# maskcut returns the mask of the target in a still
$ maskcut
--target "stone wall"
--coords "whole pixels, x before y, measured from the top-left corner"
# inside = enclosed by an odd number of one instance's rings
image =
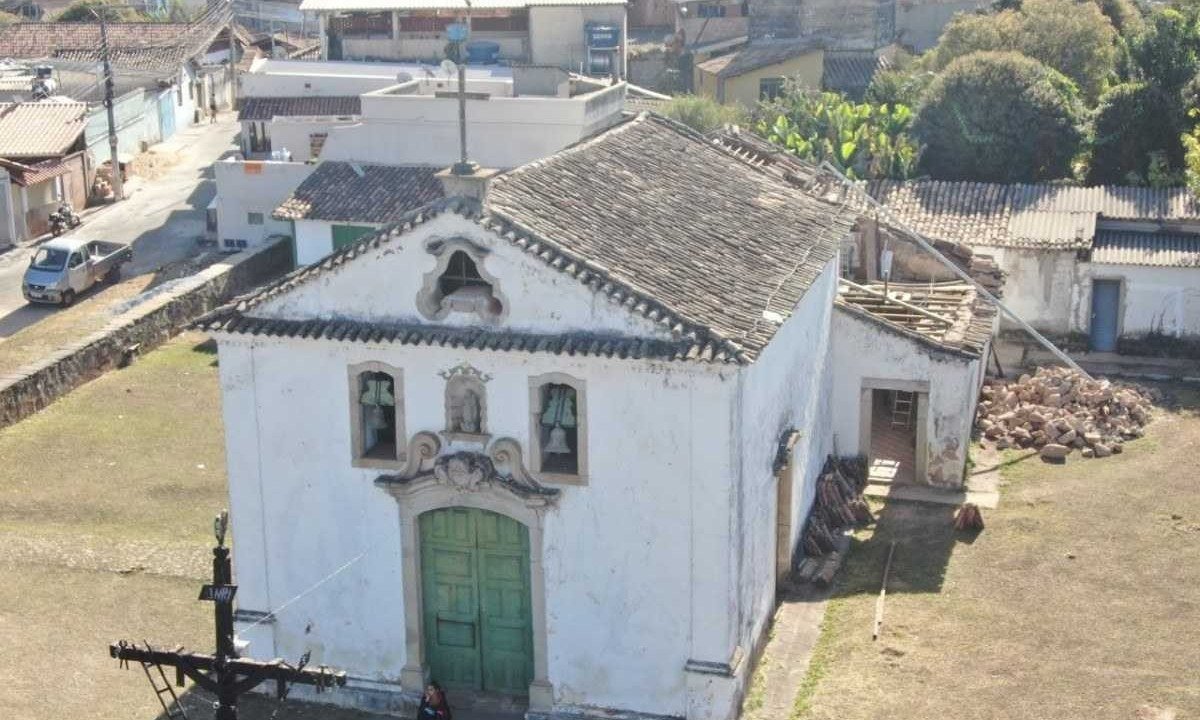
[[[233,256],[228,260],[211,266],[110,322],[107,326],[68,345],[44,359],[9,373],[0,374],[0,428],[13,424],[43,408],[80,385],[127,361],[132,347],[137,346],[137,352],[145,352],[167,340],[205,312],[271,278],[289,270],[292,263],[290,241],[282,239],[269,245]]]

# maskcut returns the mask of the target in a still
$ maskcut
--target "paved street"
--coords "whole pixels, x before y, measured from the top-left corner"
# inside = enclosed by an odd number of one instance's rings
[[[218,124],[197,126],[180,132],[168,142],[155,148],[159,154],[174,153],[179,161],[161,171],[157,178],[133,178],[128,187],[128,199],[119,205],[99,209],[86,215],[84,224],[69,235],[90,239],[116,240],[134,243],[134,260],[122,271],[125,278],[156,272],[162,266],[196,254],[199,250],[197,239],[204,235],[205,209],[216,193],[210,165],[232,149],[238,126],[235,114],[227,113]],[[26,305],[21,293],[22,275],[36,247],[21,247],[0,255],[0,341],[56,312],[56,307]],[[125,297],[109,296],[108,287],[101,284],[81,297],[79,302],[89,304],[124,301]]]

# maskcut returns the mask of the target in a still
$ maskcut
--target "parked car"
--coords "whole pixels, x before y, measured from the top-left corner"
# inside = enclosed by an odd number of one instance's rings
[[[58,238],[42,244],[33,257],[23,279],[23,294],[27,301],[71,305],[78,295],[99,282],[119,282],[121,266],[132,259],[132,247],[123,243],[84,240],[76,238]]]

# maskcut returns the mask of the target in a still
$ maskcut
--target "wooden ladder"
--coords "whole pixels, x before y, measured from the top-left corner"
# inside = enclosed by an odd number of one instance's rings
[[[161,665],[155,663],[141,662],[141,666],[164,711],[165,717],[169,720],[189,720],[186,712],[167,677]],[[153,671],[157,671],[158,680]]]
[[[914,401],[914,393],[905,391],[894,391],[891,425],[894,428],[907,428],[910,426]]]

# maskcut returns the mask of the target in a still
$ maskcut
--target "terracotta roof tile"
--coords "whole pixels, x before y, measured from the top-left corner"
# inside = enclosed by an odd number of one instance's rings
[[[670,331],[678,342],[665,343],[623,338],[583,340],[572,335],[528,338],[495,328],[472,338],[484,344],[510,338],[516,348],[559,352],[646,357],[713,363],[750,363],[762,350],[830,260],[853,222],[853,213],[803,193],[717,147],[692,131],[660,117],[643,115],[544,160],[514,170],[493,182],[486,206],[453,197],[410,212],[395,225],[339,251],[211,314],[199,324],[207,329],[237,332],[275,322],[252,317],[254,307],[351,262],[371,248],[391,242],[444,211],[471,218],[524,252]]]
[[[355,116],[361,114],[361,98],[357,96],[297,96],[293,97],[245,97],[237,119],[241,121],[264,121],[280,116],[298,116],[305,117],[328,116]]]
[[[275,218],[295,220],[303,219],[345,222],[389,223],[401,220],[406,213],[443,197],[442,183],[434,176],[440,168],[421,166],[400,166],[374,165],[324,160],[274,213]]]

